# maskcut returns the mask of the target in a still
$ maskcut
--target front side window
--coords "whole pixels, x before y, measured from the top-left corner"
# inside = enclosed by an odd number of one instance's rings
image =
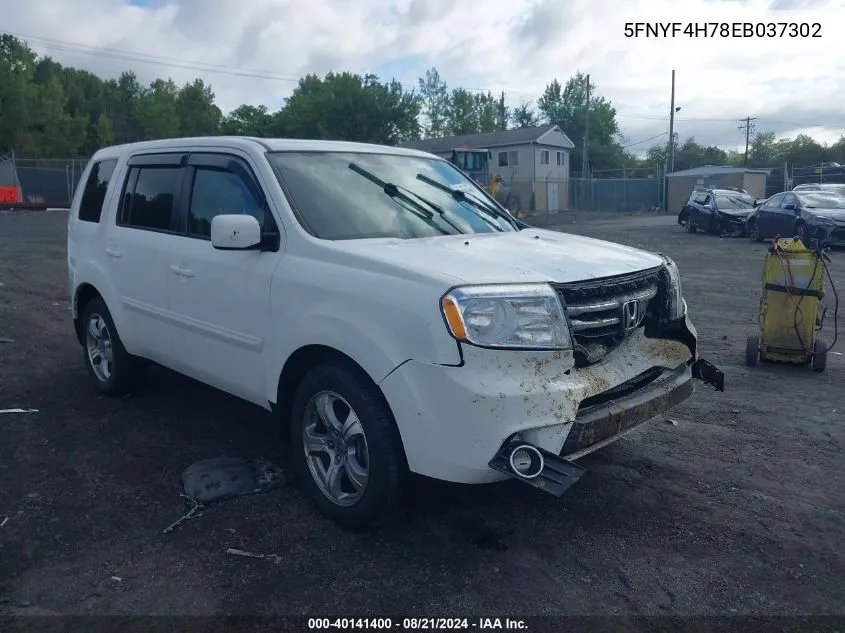
[[[189,209],[188,228],[189,234],[199,237],[210,238],[212,218],[222,214],[252,214],[262,225],[264,218],[263,206],[246,185],[241,177],[227,170],[198,167],[195,172]]]
[[[131,227],[163,231],[171,230],[174,202],[179,193],[181,170],[180,166],[140,166],[131,168],[124,202],[123,215],[125,223]]]
[[[78,219],[82,221],[99,223],[109,183],[118,162],[116,159],[107,159],[93,164],[83,192],[79,208]]]
[[[268,156],[301,224],[316,237],[329,240],[380,238],[412,239],[451,234],[515,231],[516,227],[506,219],[477,207],[417,178],[421,175],[449,188],[464,192],[474,200],[488,206],[496,205],[480,188],[450,163],[444,160],[386,154],[326,152],[275,152]],[[388,184],[395,185],[402,194],[413,200],[412,204],[385,193],[384,189],[351,167],[350,163]],[[443,211],[442,216],[432,205]]]

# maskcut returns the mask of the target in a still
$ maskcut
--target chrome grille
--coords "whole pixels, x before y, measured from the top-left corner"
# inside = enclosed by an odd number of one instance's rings
[[[649,318],[659,313],[661,268],[634,274],[567,284],[553,284],[564,303],[575,343],[576,365],[583,366],[597,362],[633,332],[642,327]]]

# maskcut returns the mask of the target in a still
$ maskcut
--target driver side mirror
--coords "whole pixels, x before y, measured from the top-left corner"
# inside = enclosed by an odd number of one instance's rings
[[[791,211],[797,211],[796,205],[793,203],[788,203],[783,206],[784,210]]]
[[[215,249],[224,250],[247,250],[259,248],[262,241],[261,228],[257,219],[251,215],[245,214],[226,214],[216,216],[212,219],[210,232],[212,245]]]

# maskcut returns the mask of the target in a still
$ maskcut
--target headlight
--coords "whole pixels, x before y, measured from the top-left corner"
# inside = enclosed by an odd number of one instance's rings
[[[686,303],[683,297],[680,275],[678,268],[674,261],[664,255],[666,277],[668,281],[666,290],[667,318],[671,320],[676,320],[684,317],[687,312],[687,308]]]
[[[486,348],[550,350],[572,349],[572,342],[568,324],[564,315],[561,302],[556,293],[548,284],[526,284],[522,285],[489,285],[467,286],[454,289],[441,298],[441,309],[449,331],[458,340]]]

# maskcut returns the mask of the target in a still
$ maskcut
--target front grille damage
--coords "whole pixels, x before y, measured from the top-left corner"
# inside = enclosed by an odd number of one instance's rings
[[[574,342],[575,367],[585,367],[598,362],[638,329],[657,323],[660,319],[664,305],[666,279],[662,272],[662,267],[632,274],[565,284],[553,284],[561,298],[570,324]]]

